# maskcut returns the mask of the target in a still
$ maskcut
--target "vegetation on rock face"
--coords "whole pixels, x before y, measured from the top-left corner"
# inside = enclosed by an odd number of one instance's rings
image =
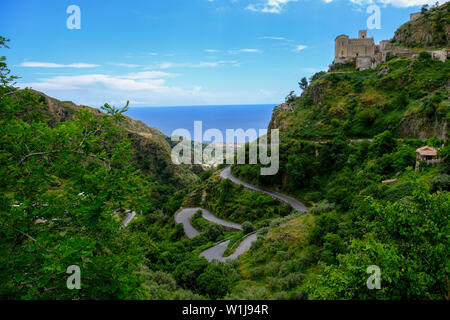
[[[424,6],[421,11],[421,15],[416,19],[405,24],[398,28],[392,41],[393,43],[409,47],[445,47],[450,45],[450,3],[446,3],[441,6],[434,6],[429,9]]]
[[[386,130],[390,130],[396,135],[401,135],[405,137],[428,137],[437,136],[445,139],[445,129],[450,118],[450,105],[448,87],[448,74],[450,74],[450,61],[442,62],[432,59],[430,54],[424,52],[417,59],[397,57],[379,66],[374,70],[320,73],[313,77],[313,80],[301,96],[290,101],[291,108],[287,109],[280,106],[276,107],[269,127],[279,129],[292,138],[317,139],[332,138],[341,134],[354,138],[369,138]],[[424,119],[424,121],[414,121],[414,119]]]

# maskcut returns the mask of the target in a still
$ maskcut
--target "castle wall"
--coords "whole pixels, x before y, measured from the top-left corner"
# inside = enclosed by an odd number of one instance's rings
[[[348,57],[365,56],[374,56],[375,52],[375,46],[373,38],[368,38],[370,39],[349,39],[348,43],[347,54]]]
[[[358,56],[368,56],[373,57],[375,54],[375,44],[373,38],[367,38],[367,32],[363,30],[359,32],[359,39],[351,39],[345,35],[338,36],[335,41],[335,60],[339,58],[355,58]]]
[[[368,56],[362,56],[356,58],[356,69],[361,71],[369,69],[373,67],[373,58]]]
[[[367,30],[360,30],[358,34],[358,38],[350,38],[346,35],[340,35],[335,40],[335,58],[333,64],[344,64],[351,63],[356,64],[356,70],[364,70],[370,68],[375,68],[377,65],[386,61],[388,55],[406,57],[416,57],[419,55],[418,51],[393,45],[387,40],[383,40],[376,46],[373,38],[367,38]],[[441,49],[443,50],[429,51],[433,58],[444,62],[449,59],[450,49]],[[410,16],[411,21],[417,19],[422,13],[415,13]]]

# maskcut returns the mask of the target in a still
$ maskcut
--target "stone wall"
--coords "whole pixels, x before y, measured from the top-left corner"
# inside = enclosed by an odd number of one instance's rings
[[[361,57],[357,57],[356,60],[356,69],[360,71],[365,70],[372,68],[375,61],[376,60],[372,57],[367,56],[363,56]]]

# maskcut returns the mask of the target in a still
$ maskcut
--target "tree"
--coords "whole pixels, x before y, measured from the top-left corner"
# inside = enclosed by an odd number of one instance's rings
[[[448,262],[450,243],[448,236],[450,225],[448,214],[450,207],[450,192],[438,192],[434,194],[430,194],[425,185],[419,184],[414,191],[411,201],[400,201],[393,203],[367,198],[361,207],[358,224],[364,225],[365,229],[362,238],[354,238],[351,242],[347,253],[338,255],[338,263],[334,265],[321,264],[321,276],[309,280],[307,285],[309,297],[315,299],[449,299]],[[369,290],[366,284],[368,278],[367,267],[373,265],[379,266],[381,273],[381,290]]]
[[[209,264],[206,268],[204,272],[198,277],[198,284],[200,292],[207,295],[212,299],[219,299],[223,297],[227,294],[231,287],[232,281],[230,275],[227,275],[225,268],[221,265]]]
[[[430,192],[435,193],[433,192],[442,191],[450,191],[450,175],[446,174],[439,174],[431,179],[430,184]]]
[[[216,241],[218,237],[222,236],[224,233],[224,229],[221,225],[215,224],[210,224],[204,234],[210,241]]]
[[[298,84],[301,90],[305,90],[308,86],[308,79],[307,81],[306,77],[303,77],[299,83]]]
[[[11,76],[3,57],[0,64],[1,75],[0,98],[0,150],[0,256],[9,258],[0,260],[0,299],[110,299],[145,298],[141,277],[135,272],[144,259],[144,244],[148,243],[144,234],[127,232],[112,216],[116,210],[130,209],[139,212],[147,210],[148,186],[146,180],[132,165],[131,142],[120,126],[126,108],[118,109],[105,104],[104,109],[107,113],[101,116],[94,115],[89,109],[82,108],[73,120],[50,127],[46,121],[41,96],[30,90],[16,90],[12,87],[15,77]],[[81,268],[81,290],[68,290],[66,286],[66,270],[72,264]],[[5,39],[1,37],[0,46],[4,47]]]
[[[285,98],[285,102],[287,103],[291,103],[295,101],[296,98],[295,91],[291,91],[287,97]]]
[[[11,75],[10,74],[11,72],[6,63],[6,59],[7,60],[5,56],[0,56],[0,88],[4,91],[5,91],[1,97],[2,97],[10,92],[15,91],[14,85],[13,81],[19,77]],[[9,48],[6,43],[10,40],[5,38],[1,36],[0,36],[0,49],[3,48]]]
[[[450,174],[450,144],[447,144],[440,153],[441,163],[441,172],[443,173]]]
[[[422,6],[421,9],[421,13],[423,14],[427,13],[429,6],[430,5],[426,4]]]
[[[369,153],[373,156],[381,156],[384,154],[389,153],[395,150],[397,146],[397,142],[392,133],[388,130],[376,136],[375,136],[372,142],[369,147]]]
[[[254,229],[253,223],[252,225],[251,223],[247,221],[242,224],[242,227],[244,234],[248,234],[254,231],[255,227]]]

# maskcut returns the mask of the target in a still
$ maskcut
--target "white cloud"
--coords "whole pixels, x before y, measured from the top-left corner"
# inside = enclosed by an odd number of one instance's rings
[[[204,105],[225,104],[266,103],[269,97],[272,101],[278,101],[282,97],[262,96],[260,92],[255,92],[247,90],[221,91],[207,91],[200,85],[194,85],[182,88],[168,85],[164,79],[155,77],[159,76],[167,78],[174,75],[156,71],[132,73],[115,76],[104,74],[87,74],[71,76],[54,76],[27,83],[19,83],[20,88],[31,87],[58,99],[74,101],[75,103],[97,107],[107,102],[111,104],[118,105],[124,104],[128,100],[135,106],[194,105]]]
[[[273,13],[278,14],[282,12],[287,3],[291,2],[295,2],[298,0],[264,0],[264,2],[263,3],[251,4],[247,7],[248,10],[256,12],[271,13]]]
[[[247,53],[261,53],[262,51],[258,49],[250,48],[246,48],[242,49],[233,49],[228,51],[228,53],[232,54]]]
[[[112,63],[112,65],[126,68],[136,68],[140,66],[135,64],[121,63]]]
[[[162,79],[150,79],[146,78],[142,80],[136,80],[127,75],[122,77],[116,77],[103,74],[85,74],[87,75],[65,76],[60,76],[44,79],[38,82],[28,83],[22,85],[32,87],[38,90],[52,89],[71,90],[83,89],[89,86],[93,86],[98,85],[106,87],[113,90],[124,90],[128,91],[145,90],[156,90],[163,87],[166,81]]]
[[[23,67],[38,68],[93,68],[98,67],[101,65],[94,64],[80,63],[64,64],[60,64],[45,62],[24,62],[19,65],[19,66]]]
[[[69,99],[79,103],[93,106],[102,104],[109,101],[124,101],[128,100],[139,101],[150,105],[155,99],[162,101],[169,100],[174,97],[186,97],[199,92],[199,88],[194,88],[190,90],[172,87],[168,86],[164,79],[153,78],[159,75],[162,76],[169,76],[167,74],[156,71],[154,72],[133,73],[120,76],[114,76],[103,74],[89,74],[70,76],[57,76],[38,80],[38,81],[27,83],[19,83],[20,88],[29,87],[46,93],[57,98],[59,97],[65,100]]]
[[[309,47],[305,45],[299,45],[293,50],[295,52],[299,52]]]
[[[271,36],[265,36],[263,37],[258,38],[260,39],[275,40],[282,41],[286,41],[287,39],[283,37]]]
[[[210,53],[215,53],[219,52],[219,50],[211,49],[208,49],[204,50],[205,52]]]
[[[170,73],[159,71],[146,71],[142,72],[139,72],[126,74],[123,78],[128,79],[140,80],[147,79],[165,78],[170,77],[174,77],[178,76],[178,74]]]
[[[243,52],[252,53],[257,53],[262,52],[258,49],[242,49],[239,51]]]
[[[240,66],[238,62],[234,60],[220,60],[218,61],[203,62],[191,63],[181,63],[163,62],[156,65],[153,65],[146,68],[147,69],[160,69],[181,68],[213,68],[226,65],[236,66]]]

